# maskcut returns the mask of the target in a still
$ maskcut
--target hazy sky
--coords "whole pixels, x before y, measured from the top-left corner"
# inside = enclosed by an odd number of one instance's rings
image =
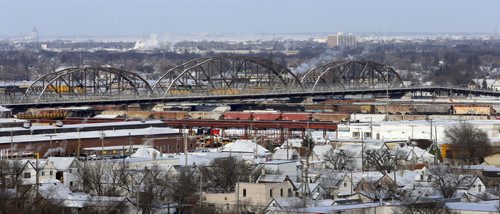
[[[170,33],[279,33],[348,31],[353,32],[430,32],[441,33],[446,32],[493,33],[497,27],[500,32],[500,0],[323,0],[0,0],[0,36],[14,36],[31,31],[34,25],[38,28],[41,36],[130,36],[145,35],[153,33],[161,34]]]

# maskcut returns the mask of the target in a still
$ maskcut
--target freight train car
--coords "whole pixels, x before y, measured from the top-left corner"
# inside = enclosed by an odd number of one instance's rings
[[[450,106],[451,105],[443,104],[420,104],[418,105],[414,105],[414,113],[417,114],[431,115],[432,114],[453,114],[453,112]]]
[[[290,112],[286,112],[281,114],[281,120],[288,121],[307,121],[311,120],[312,116],[312,114],[310,113],[298,113]]]
[[[386,114],[384,113],[391,114],[410,114],[415,111],[413,105],[409,104],[390,104],[388,105],[376,105],[374,106],[375,110],[375,113],[379,113]]]
[[[279,112],[253,112],[253,120],[260,121],[271,121],[280,120],[281,118],[281,113]]]
[[[331,113],[316,113],[312,114],[312,119],[313,121],[328,122],[334,122],[339,123],[343,121],[349,121],[350,115],[350,114]]]
[[[217,112],[199,111],[193,111],[195,112],[190,112],[188,113],[190,118],[193,119],[199,119],[214,120],[218,120],[222,118],[223,117],[223,113]]]
[[[357,105],[353,104],[351,105],[335,105],[334,108],[335,112],[348,113],[373,113],[374,111],[374,105]]]
[[[227,120],[251,120],[253,119],[252,114],[251,112],[225,112],[224,115],[224,119]]]
[[[492,106],[488,105],[453,105],[453,113],[459,115],[491,115],[496,113]]]

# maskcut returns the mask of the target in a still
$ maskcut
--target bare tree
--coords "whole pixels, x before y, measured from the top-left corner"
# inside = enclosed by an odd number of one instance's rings
[[[445,130],[445,138],[448,143],[451,144],[451,147],[455,153],[455,157],[464,161],[469,165],[475,163],[482,162],[483,158],[491,151],[491,146],[490,141],[486,132],[480,129],[469,123],[462,123],[451,127]]]
[[[17,160],[0,160],[0,213],[4,213],[4,211],[17,211],[22,212],[24,204],[23,203],[24,198],[20,192],[19,188],[22,184],[21,176],[24,168],[23,164]]]
[[[173,183],[170,181],[174,179],[166,170],[162,170],[158,165],[153,165],[152,167],[144,169],[142,173],[143,178],[142,179],[141,186],[138,191],[139,191],[139,196],[138,201],[139,207],[144,214],[151,213],[153,206],[163,201],[167,200],[170,193],[169,191],[172,187]]]
[[[339,171],[348,170],[352,170],[355,168],[355,164],[353,160],[353,156],[349,151],[341,150],[336,150],[332,148],[329,152],[324,155],[324,160],[327,162],[326,167],[333,170],[341,170]]]
[[[459,187],[472,178],[472,175],[464,175],[454,174],[451,169],[447,166],[443,165],[436,165],[429,167],[429,173],[432,177],[431,185],[435,188],[442,194],[444,198],[452,198],[455,193]]]
[[[121,161],[96,161],[92,162],[88,161],[83,164],[82,168],[79,172],[78,175],[82,182],[82,186],[83,190],[88,192],[93,191],[98,195],[105,196],[118,196],[120,192],[120,188],[125,179],[126,173],[126,164]]]
[[[403,156],[402,152],[398,151],[390,151],[386,149],[380,149],[376,150],[368,150],[365,152],[364,163],[364,168],[376,170],[380,172],[385,175],[392,171],[397,170],[403,160]]]
[[[244,160],[233,157],[226,157],[224,158],[218,158],[213,160],[210,165],[202,168],[203,178],[207,188],[213,191],[218,192],[233,192],[235,187],[236,183],[240,181],[248,181],[255,171],[253,165],[247,164]],[[255,174],[254,176],[256,178]]]
[[[385,180],[377,181],[368,181],[364,184],[363,185],[362,190],[366,195],[375,200],[383,199],[387,199],[395,197],[397,191],[397,187],[395,183],[391,181],[384,179]]]
[[[171,190],[171,196],[174,202],[178,203],[182,210],[183,208],[189,204],[193,204],[196,199],[196,194],[198,190],[198,182],[199,180],[197,175],[196,177],[194,170],[186,167],[187,168],[181,168],[175,179],[172,179],[173,183]]]

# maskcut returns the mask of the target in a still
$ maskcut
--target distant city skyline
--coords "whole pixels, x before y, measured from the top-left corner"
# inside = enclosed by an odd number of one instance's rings
[[[39,1],[34,0],[1,0],[0,5],[1,10],[0,17],[0,37],[29,35],[35,25],[41,38],[59,36],[133,36],[195,33],[224,34],[230,33],[239,34],[261,34],[339,32],[351,32],[396,33],[400,32],[425,33],[496,33],[499,28],[500,13],[496,10],[500,7],[500,1],[490,0],[475,1],[465,0],[421,0],[417,1],[385,0],[349,0],[339,1],[311,0],[307,1],[293,0],[174,0],[165,1],[145,0],[140,1],[124,0],[74,0],[70,1],[64,0]]]

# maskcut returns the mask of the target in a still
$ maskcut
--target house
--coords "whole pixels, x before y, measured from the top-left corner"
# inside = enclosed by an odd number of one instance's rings
[[[265,159],[272,155],[271,154],[268,150],[261,146],[251,140],[237,140],[233,143],[229,143],[225,145],[222,149],[222,153],[228,153],[232,155],[238,155],[242,157],[242,158],[246,160]]]
[[[402,164],[405,165],[410,166],[414,166],[417,164],[426,164],[433,163],[434,161],[435,156],[431,154],[427,151],[416,146],[405,146],[401,148],[397,148],[396,150],[400,155],[400,156],[404,158]]]
[[[461,184],[458,189],[459,190],[465,191],[468,193],[481,193],[486,191],[486,187],[484,183],[480,177],[479,176],[463,175],[462,176],[463,181]]]
[[[296,160],[296,161],[301,159],[300,155],[297,151],[297,150],[291,148],[287,149],[278,148],[273,154],[272,157],[273,160]]]
[[[285,175],[289,176],[292,180],[297,180],[300,173],[299,169],[298,169],[300,162],[295,161],[291,160],[287,161],[288,160],[271,160],[273,161],[268,161],[260,163],[259,165],[263,167],[266,171],[273,172],[275,172],[271,174],[278,174]]]
[[[240,182],[236,183],[236,191],[233,193],[204,193],[202,199],[202,203],[214,206],[220,210],[224,210],[224,212],[234,209],[237,204],[241,207],[247,207],[254,212],[262,211],[273,199],[278,198],[298,197],[297,188],[291,180],[285,175],[270,175],[264,174],[257,179],[257,183],[252,183]]]
[[[297,197],[289,197],[287,198],[276,198],[272,199],[270,203],[266,206],[263,213],[270,214],[288,213],[293,212],[298,212],[303,208],[309,205],[310,201],[305,198]]]
[[[348,173],[341,172],[337,173],[333,172],[323,172],[320,176],[319,181],[322,185],[325,190],[330,196],[332,199],[336,199],[340,196],[345,195],[349,195],[353,194],[353,189],[350,175],[348,175]]]
[[[120,206],[125,209],[121,210],[127,212],[138,212],[131,200],[125,197],[94,196],[83,192],[73,192],[66,186],[62,184],[59,180],[54,179],[50,179],[44,181],[39,184],[38,193],[43,199],[48,200],[53,202],[57,202],[58,206],[64,207],[62,208],[69,213],[79,212],[82,208],[89,207],[93,210],[100,209],[104,211],[103,209],[108,209]]]

